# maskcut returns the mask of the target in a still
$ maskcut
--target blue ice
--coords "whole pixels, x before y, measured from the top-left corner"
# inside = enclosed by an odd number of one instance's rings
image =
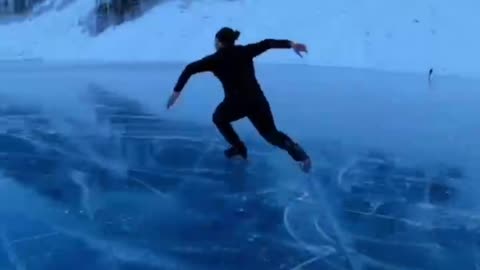
[[[450,76],[435,76],[429,81],[427,73],[390,73],[381,71],[292,65],[259,65],[258,76],[275,114],[278,127],[303,144],[313,158],[314,169],[311,175],[304,175],[286,154],[264,142],[248,122],[243,119],[234,125],[250,147],[251,159],[249,165],[226,161],[221,154],[225,144],[211,122],[211,113],[222,97],[221,85],[209,74],[197,75],[190,80],[179,103],[171,110],[165,110],[165,102],[184,64],[161,64],[55,63],[32,62],[0,64],[0,82],[0,269],[12,270],[81,269],[100,270],[201,269],[263,269],[418,270],[477,269],[479,240],[478,189],[477,178],[480,153],[478,116],[480,112],[479,80]]]

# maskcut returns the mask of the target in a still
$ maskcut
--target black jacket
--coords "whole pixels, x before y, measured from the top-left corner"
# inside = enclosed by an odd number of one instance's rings
[[[191,76],[197,73],[211,71],[219,79],[223,86],[225,98],[234,98],[251,97],[262,93],[261,88],[256,78],[255,73],[253,58],[273,48],[291,48],[291,41],[287,40],[264,39],[263,41],[246,45],[238,45],[223,48],[208,56],[187,65],[179,77],[174,89],[175,92],[180,92],[184,87]]]

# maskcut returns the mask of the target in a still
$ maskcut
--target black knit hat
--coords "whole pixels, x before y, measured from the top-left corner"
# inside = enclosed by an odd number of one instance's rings
[[[231,28],[227,27],[223,27],[216,33],[215,37],[223,44],[228,46],[229,45],[233,45],[240,35],[240,32]]]

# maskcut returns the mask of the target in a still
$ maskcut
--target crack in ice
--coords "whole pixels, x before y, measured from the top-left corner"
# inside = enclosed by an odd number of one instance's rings
[[[163,197],[167,196],[166,195],[166,194],[154,187],[141,180],[137,178],[132,178],[130,179],[138,183],[143,186],[147,189],[149,190],[156,195]]]
[[[300,270],[306,266],[307,266],[321,259],[323,257],[317,256],[315,257],[314,257],[305,261],[294,267],[289,270]]]
[[[356,254],[350,254],[350,240],[346,238],[346,233],[342,231],[340,227],[337,223],[333,215],[328,207],[328,203],[325,200],[326,197],[321,187],[316,186],[316,178],[313,177],[313,174],[309,174],[307,181],[311,184],[312,193],[317,193],[316,196],[319,204],[324,205],[323,211],[327,220],[331,225],[333,232],[336,236],[338,246],[340,247],[348,261],[349,261],[351,266],[353,270],[358,270],[362,269],[362,265],[361,261],[357,260]]]
[[[75,172],[72,172],[72,179],[75,184],[80,188],[81,192],[81,202],[84,209],[86,211],[89,218],[92,219],[94,218],[94,212],[91,205],[91,196],[89,187],[88,187],[85,179],[85,175],[81,172],[77,171],[73,171]]]
[[[60,233],[58,232],[50,232],[52,233],[47,233],[35,235],[30,237],[23,238],[12,240],[8,243],[11,245],[16,245],[24,242],[28,242],[38,240],[55,236],[60,235]]]
[[[6,252],[8,258],[10,262],[15,268],[17,270],[26,270],[26,268],[16,253],[16,252],[12,246],[9,242],[5,229],[1,233],[1,239],[2,245]]]

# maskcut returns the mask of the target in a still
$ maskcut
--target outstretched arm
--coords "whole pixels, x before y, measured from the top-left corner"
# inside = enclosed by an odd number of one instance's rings
[[[248,55],[253,58],[265,52],[270,49],[289,49],[293,48],[296,53],[300,55],[300,51],[306,52],[306,46],[302,44],[298,44],[290,40],[282,39],[266,39],[259,42],[246,45],[245,49]]]
[[[176,84],[174,88],[174,92],[179,93],[181,92],[192,75],[196,74],[197,73],[209,71],[213,70],[213,56],[210,55],[199,60],[191,63],[186,66],[179,77]]]
[[[174,90],[167,103],[167,109],[171,107],[176,101],[180,95],[181,92],[192,75],[202,72],[208,71],[212,71],[214,67],[214,59],[212,54],[199,60],[191,63],[186,66],[179,77],[174,87]]]

